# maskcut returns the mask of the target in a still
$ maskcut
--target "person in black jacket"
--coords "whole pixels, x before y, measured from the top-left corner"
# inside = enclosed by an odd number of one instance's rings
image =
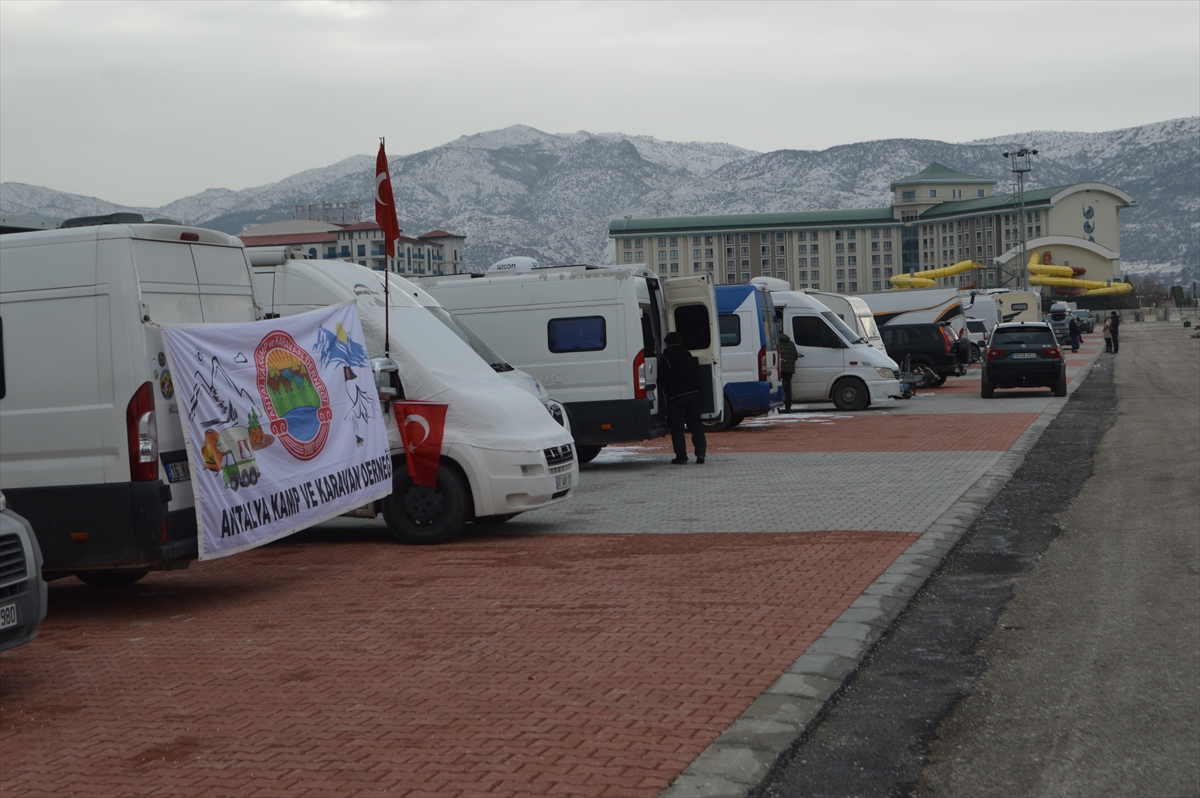
[[[1110,329],[1112,344],[1112,353],[1115,354],[1119,352],[1119,331],[1120,317],[1115,310],[1111,312],[1111,320]]]
[[[659,360],[660,367],[659,386],[667,403],[668,417],[675,457],[672,464],[687,464],[688,460],[685,436],[685,427],[691,434],[697,464],[705,464],[706,438],[700,416],[700,390],[698,374],[698,361],[682,344],[682,336],[677,332],[669,332],[665,339],[666,348]]]
[[[1080,344],[1080,338],[1082,333],[1080,325],[1077,319],[1073,316],[1069,323],[1068,330],[1072,352],[1077,354]]]

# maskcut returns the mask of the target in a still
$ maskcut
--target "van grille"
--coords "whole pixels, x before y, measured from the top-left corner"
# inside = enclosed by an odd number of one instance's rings
[[[5,586],[26,579],[28,575],[25,558],[24,549],[18,536],[12,534],[0,536],[0,586]]]
[[[547,463],[551,470],[551,473],[555,473],[554,466],[570,465],[574,460],[574,454],[571,444],[566,444],[556,447],[551,447],[543,450]]]

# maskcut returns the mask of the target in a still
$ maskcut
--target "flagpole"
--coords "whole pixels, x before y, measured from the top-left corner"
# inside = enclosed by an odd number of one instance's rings
[[[388,250],[395,250],[388,244],[392,243],[386,238],[389,234],[390,226],[384,228],[383,224],[377,219],[385,233],[385,245],[384,249],[385,257],[385,343],[384,358],[390,358],[390,284],[391,262],[395,258],[387,258]],[[381,148],[385,151],[385,138],[380,136]],[[378,185],[375,191],[378,197]],[[388,171],[390,183],[390,167]]]

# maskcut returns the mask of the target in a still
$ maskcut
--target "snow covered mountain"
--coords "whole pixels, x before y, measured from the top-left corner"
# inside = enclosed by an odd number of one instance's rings
[[[410,234],[440,228],[467,235],[468,267],[479,270],[507,255],[531,255],[547,263],[610,262],[607,231],[610,220],[623,217],[782,211],[886,206],[890,201],[889,182],[916,173],[935,161],[964,172],[996,178],[998,194],[1012,190],[1012,175],[1000,153],[1014,146],[1038,148],[1030,188],[1096,181],[1117,185],[1134,196],[1140,206],[1122,213],[1122,255],[1126,264],[1200,264],[1200,116],[1101,133],[1034,131],[960,144],[926,140],[898,139],[849,144],[820,151],[783,150],[762,154],[722,143],[674,142],[617,133],[549,134],[523,125],[466,136],[427,151],[390,159],[392,181],[403,229]],[[130,210],[237,233],[250,226],[292,216],[294,205],[359,199],[368,218],[373,211],[373,157],[363,155],[299,173],[277,183],[237,191],[211,189],[158,208],[133,208],[20,183],[0,184],[0,210],[4,215],[53,219]]]

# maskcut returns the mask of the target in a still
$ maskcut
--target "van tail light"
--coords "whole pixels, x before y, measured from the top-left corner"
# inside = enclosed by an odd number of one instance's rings
[[[634,392],[634,398],[641,399],[647,397],[647,384],[645,364],[645,355],[644,350],[640,350],[633,362]]]
[[[766,362],[767,351],[765,346],[759,348],[758,361],[759,381],[766,382],[769,378]]]
[[[135,391],[127,406],[126,415],[131,480],[135,482],[152,481],[158,479],[158,450],[157,431],[154,407],[154,395],[153,384],[147,381]]]

